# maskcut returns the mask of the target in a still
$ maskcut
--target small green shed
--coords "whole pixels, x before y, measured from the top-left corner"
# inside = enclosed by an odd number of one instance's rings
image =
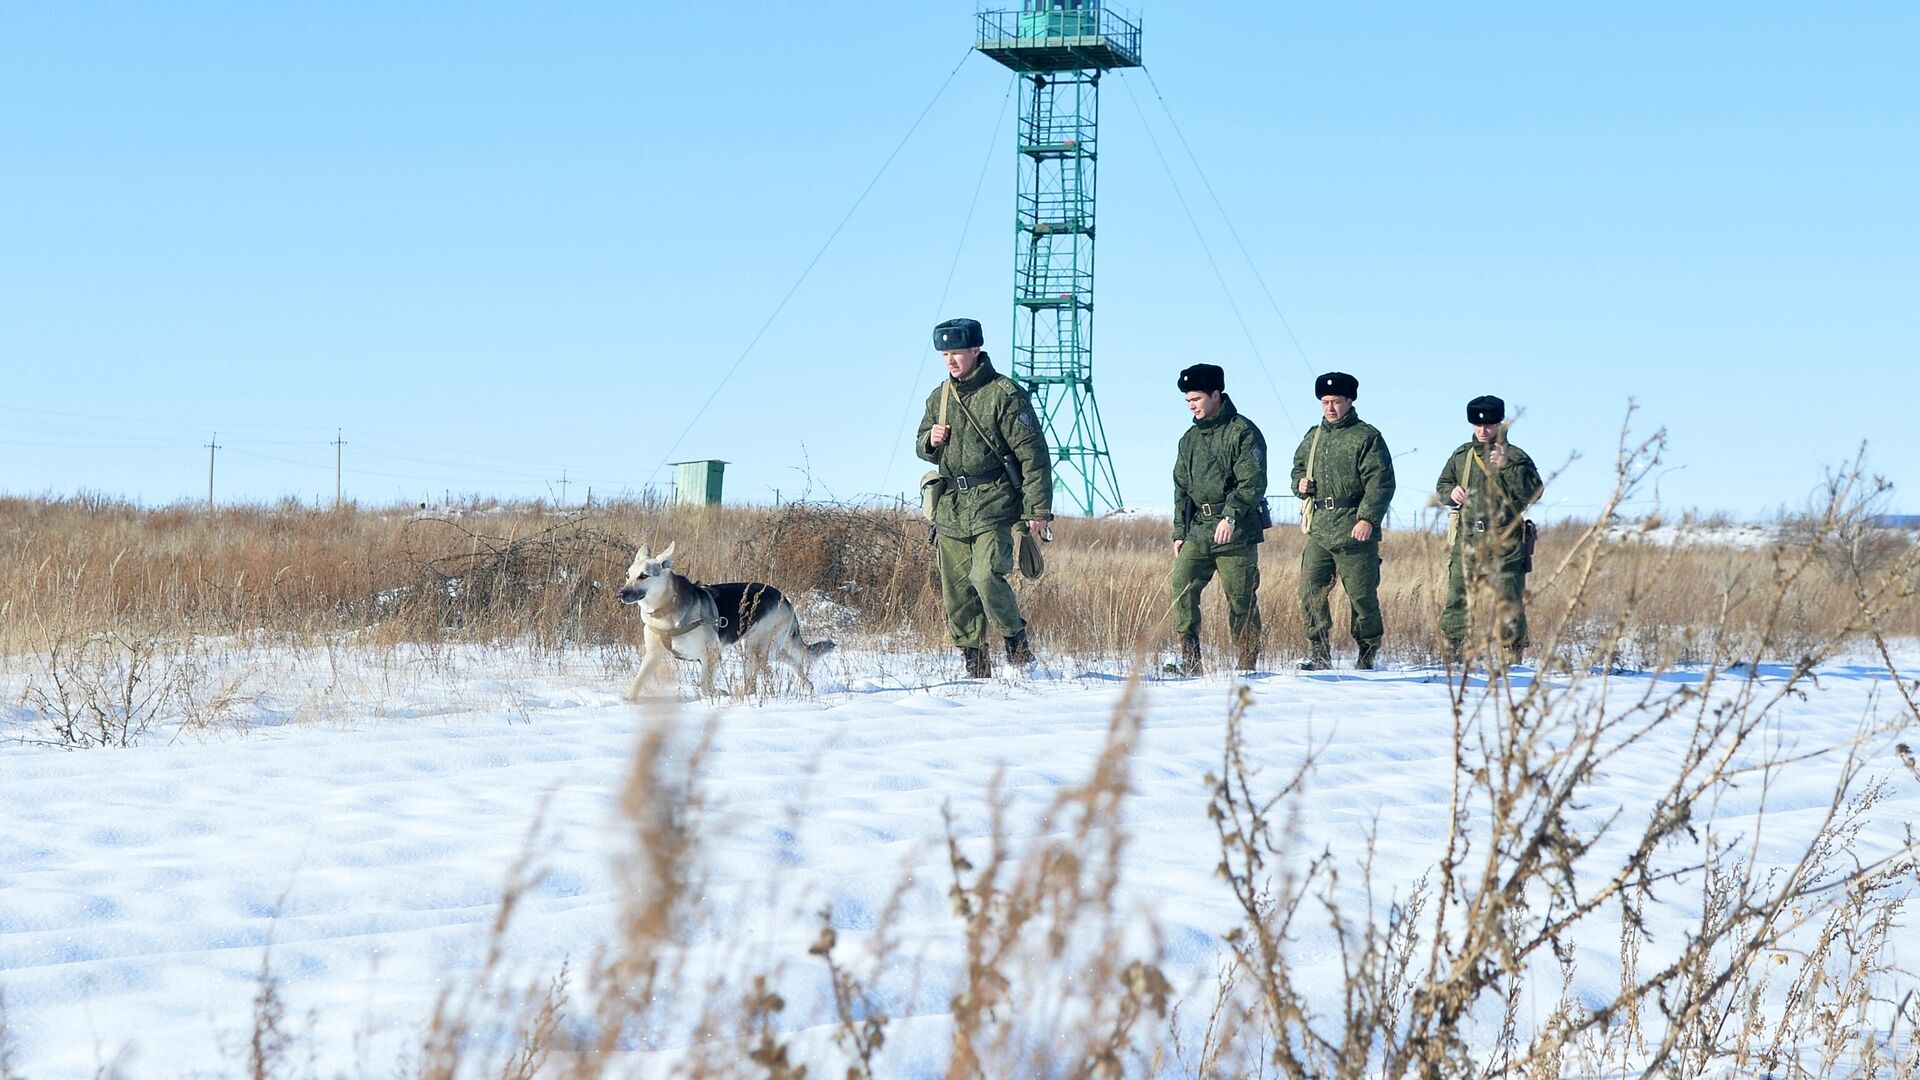
[[[724,468],[729,462],[709,459],[670,463],[677,467],[675,504],[700,506],[721,504],[722,498]]]

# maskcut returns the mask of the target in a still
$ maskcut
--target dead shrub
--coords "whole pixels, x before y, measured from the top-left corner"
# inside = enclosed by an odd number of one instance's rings
[[[1671,684],[1648,678],[1629,696],[1613,691],[1609,663],[1567,669],[1560,680],[1515,678],[1498,658],[1499,594],[1487,589],[1471,643],[1482,677],[1451,672],[1453,776],[1442,855],[1426,875],[1376,902],[1372,843],[1349,857],[1302,847],[1288,806],[1313,776],[1311,754],[1276,790],[1259,787],[1244,754],[1245,689],[1230,720],[1221,776],[1206,778],[1225,880],[1242,910],[1242,924],[1230,934],[1236,978],[1223,981],[1215,1014],[1242,1018],[1243,1026],[1212,1029],[1197,1055],[1204,1075],[1274,1074],[1291,1077],[1374,1077],[1754,1074],[1812,1077],[1915,1075],[1920,1069],[1913,998],[1885,996],[1913,978],[1886,944],[1920,868],[1914,843],[1873,862],[1854,856],[1855,843],[1888,789],[1870,761],[1880,747],[1920,725],[1920,712],[1893,664],[1879,614],[1913,590],[1911,560],[1874,572],[1850,564],[1850,611],[1794,661],[1783,679],[1763,679],[1749,657],[1777,655],[1790,628],[1791,599],[1819,567],[1820,543],[1770,552],[1770,572],[1748,593],[1697,613],[1684,639],[1628,641],[1650,625],[1605,582],[1620,551],[1597,526],[1576,541],[1552,573],[1564,601],[1543,620],[1549,653],[1572,647],[1602,658],[1654,647],[1653,674],[1671,670],[1683,648],[1703,650],[1701,680]],[[1862,639],[1879,648],[1904,707],[1838,746],[1785,746],[1774,738],[1785,708],[1843,643]],[[1739,788],[1767,790],[1791,771],[1823,758],[1839,765],[1830,800],[1797,862],[1763,869],[1751,838],[1716,822],[1715,807]],[[1653,804],[1597,816],[1587,811],[1653,731],[1675,725],[1688,732],[1684,752],[1661,763]],[[1574,992],[1576,931],[1619,918],[1622,977],[1612,993]],[[1305,924],[1334,927],[1345,978],[1335,994],[1298,984],[1288,955]],[[1821,543],[1856,517],[1869,482],[1856,471],[1832,487],[1815,534]],[[1658,461],[1659,436],[1624,447],[1615,502],[1625,499]],[[1627,599],[1658,596],[1679,558],[1670,546],[1655,561],[1628,567]],[[1656,908],[1675,918],[1673,892],[1691,890],[1682,940],[1655,941],[1649,928]],[[1559,999],[1542,1021],[1522,1023],[1530,1001]],[[1339,889],[1343,869],[1360,877],[1359,900]]]
[[[740,546],[748,576],[775,584],[792,594],[814,593],[852,609],[884,626],[900,613],[915,613],[930,601],[934,587],[923,522],[895,511],[830,503],[793,502],[772,509],[744,536]]]
[[[186,672],[171,644],[153,633],[117,627],[79,635],[57,626],[48,632],[42,648],[35,653],[22,697],[39,722],[27,740],[72,748],[133,746],[184,693]]]
[[[613,599],[634,546],[581,518],[567,518],[524,535],[491,536],[450,518],[424,518],[407,523],[409,582],[385,594],[394,598],[386,607],[410,632],[431,637],[449,631],[484,640],[528,638],[547,648],[609,643],[625,637]],[[428,539],[420,534],[427,531],[452,532],[457,550],[449,551],[445,535]]]

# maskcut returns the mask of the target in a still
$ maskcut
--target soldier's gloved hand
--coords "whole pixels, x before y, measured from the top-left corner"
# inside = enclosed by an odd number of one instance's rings
[[[1468,496],[1463,487],[1456,485],[1450,493],[1449,497],[1454,504],[1459,506],[1463,506],[1467,500]]]
[[[950,425],[942,425],[936,424],[931,427],[929,435],[929,442],[931,447],[939,449],[950,436],[952,429]]]
[[[1216,526],[1213,535],[1213,543],[1218,544],[1226,544],[1232,541],[1235,527],[1232,519],[1222,519]]]
[[[1374,525],[1370,522],[1363,519],[1356,523],[1350,534],[1352,539],[1359,542],[1369,541],[1374,536]]]

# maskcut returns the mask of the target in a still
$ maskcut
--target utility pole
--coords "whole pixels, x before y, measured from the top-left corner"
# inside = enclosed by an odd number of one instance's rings
[[[566,492],[568,484],[566,471],[563,468],[563,474],[561,480],[559,481],[561,489],[560,506],[564,508],[566,505]]]
[[[342,503],[342,449],[345,444],[343,439],[342,430],[337,428],[336,439],[334,443],[336,450],[336,494],[334,506],[337,511]]]
[[[217,432],[215,432],[210,443],[205,445],[209,450],[209,466],[206,510],[210,514],[214,511],[214,475],[215,453],[219,447],[217,440]]]

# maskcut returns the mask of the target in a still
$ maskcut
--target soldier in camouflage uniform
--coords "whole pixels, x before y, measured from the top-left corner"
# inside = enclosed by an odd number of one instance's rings
[[[1510,662],[1518,662],[1528,640],[1524,602],[1525,582],[1530,563],[1524,509],[1542,496],[1545,486],[1532,459],[1525,451],[1506,442],[1505,408],[1502,399],[1489,395],[1474,398],[1466,407],[1473,437],[1452,453],[1441,471],[1435,489],[1438,500],[1449,508],[1450,555],[1448,588],[1440,622],[1453,661],[1462,660],[1472,617],[1485,618],[1491,604],[1500,642]]]
[[[1329,636],[1332,626],[1329,597],[1336,576],[1346,591],[1350,607],[1349,629],[1359,648],[1357,668],[1373,668],[1384,632],[1378,596],[1381,532],[1396,485],[1391,453],[1378,429],[1361,421],[1353,410],[1358,384],[1354,376],[1334,371],[1317,378],[1315,388],[1324,419],[1303,436],[1292,462],[1293,491],[1301,498],[1305,539],[1298,594],[1310,653],[1301,665],[1304,670],[1325,670],[1332,666]]]
[[[1018,523],[1039,537],[1052,521],[1050,450],[1026,391],[996,371],[984,349],[981,325],[972,319],[953,319],[935,327],[934,346],[942,352],[950,377],[930,394],[916,440],[917,455],[937,465],[941,481],[934,512],[940,585],[951,638],[961,651],[969,678],[988,677],[993,663],[984,642],[987,621],[1003,636],[1008,662],[1018,665],[1033,660],[1025,622],[1007,578],[1014,565],[1013,527]]]
[[[1261,624],[1257,603],[1259,543],[1263,542],[1263,509],[1267,483],[1267,453],[1263,435],[1224,392],[1224,371],[1216,365],[1198,364],[1181,371],[1178,382],[1194,421],[1180,439],[1174,470],[1174,563],[1170,577],[1174,629],[1180,640],[1181,659],[1167,667],[1170,674],[1195,675],[1201,673],[1200,626],[1200,593],[1218,571],[1229,608],[1229,631],[1238,649],[1239,667],[1249,671],[1259,664]]]

